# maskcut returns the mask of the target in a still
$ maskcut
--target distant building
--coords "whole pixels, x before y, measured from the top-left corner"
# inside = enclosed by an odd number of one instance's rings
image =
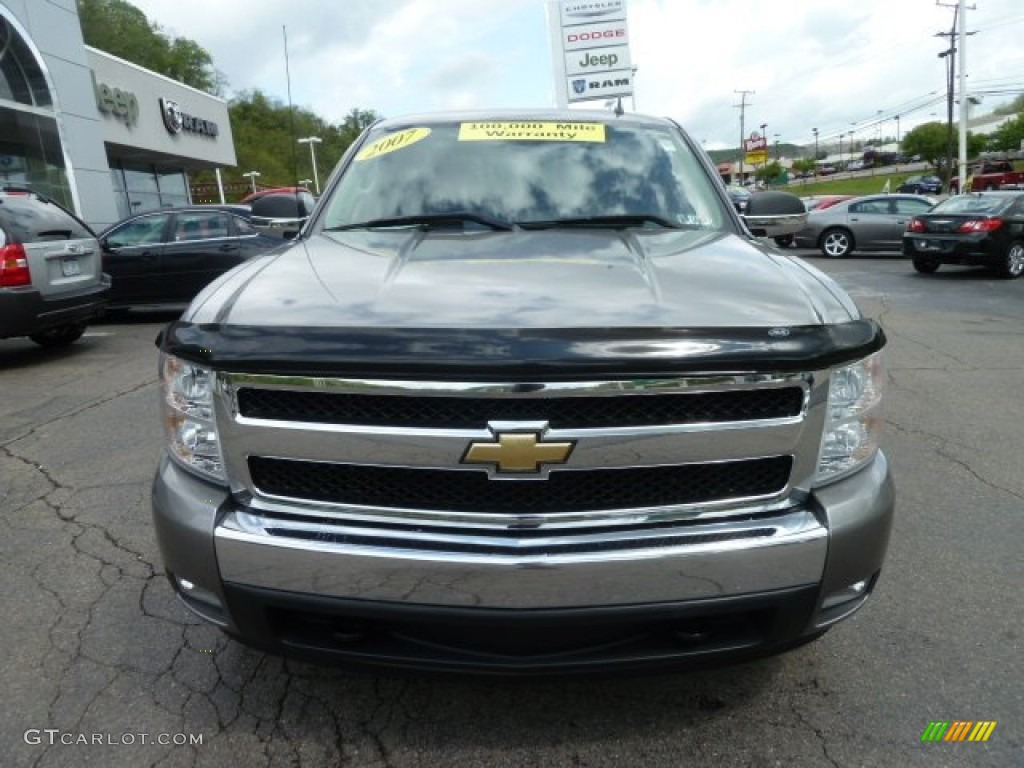
[[[188,172],[237,164],[226,101],[84,45],[75,2],[30,2],[0,0],[0,184],[26,185],[59,200],[97,228],[136,212],[190,202]]]

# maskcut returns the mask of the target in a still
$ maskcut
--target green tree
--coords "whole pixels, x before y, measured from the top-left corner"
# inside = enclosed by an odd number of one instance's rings
[[[777,161],[772,161],[756,169],[754,175],[757,180],[769,183],[782,175],[783,171],[781,164]]]
[[[253,170],[260,171],[259,184],[264,187],[296,185],[299,180],[313,177],[310,154],[307,148],[297,144],[296,137],[318,136],[323,142],[316,147],[317,169],[322,186],[345,151],[366,127],[380,118],[373,110],[352,109],[339,125],[331,124],[305,108],[293,107],[290,112],[287,105],[258,90],[238,94],[228,103],[238,166],[223,171],[223,182],[239,191],[230,197],[241,198],[247,181],[241,174]],[[212,172],[194,174],[193,181],[197,184],[210,184],[214,179]]]
[[[998,151],[1009,151],[1020,150],[1024,145],[1024,111],[1008,121],[998,128],[989,138],[989,148]]]
[[[816,161],[812,158],[799,158],[793,161],[792,166],[793,169],[801,173],[810,173],[814,171],[816,167]]]
[[[204,91],[220,95],[225,85],[224,76],[215,70],[210,53],[193,40],[170,36],[148,20],[144,13],[126,0],[76,0],[84,39],[86,44]]]
[[[1012,115],[1024,112],[1024,93],[1014,98],[1011,102],[998,106],[993,109],[993,113],[999,115]]]
[[[941,174],[945,172],[948,146],[948,132],[946,124],[939,122],[929,122],[916,127],[907,133],[902,139],[901,146],[903,153],[909,156],[920,155],[922,159],[936,168]],[[986,142],[985,137],[967,132],[967,157],[974,157],[984,149]],[[954,166],[956,162],[957,146],[957,126],[953,125],[953,138]]]

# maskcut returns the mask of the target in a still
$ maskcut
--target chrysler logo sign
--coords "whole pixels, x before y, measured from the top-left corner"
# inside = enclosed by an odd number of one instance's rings
[[[624,0],[580,0],[582,1],[565,3],[562,7],[563,18],[567,19],[588,20],[604,17],[624,15],[625,9]]]
[[[183,112],[176,101],[164,98],[160,98],[159,102],[164,124],[169,133],[175,135],[184,132],[215,138],[219,132],[218,126],[214,121],[204,120]]]

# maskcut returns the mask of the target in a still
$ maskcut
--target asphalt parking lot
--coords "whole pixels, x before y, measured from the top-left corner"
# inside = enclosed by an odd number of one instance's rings
[[[46,351],[25,340],[0,340],[0,581],[5,599],[0,670],[0,763],[6,766],[495,766],[1024,766],[1024,657],[1022,513],[1024,509],[1024,342],[1024,280],[1001,281],[982,271],[945,267],[933,276],[917,276],[906,261],[889,256],[830,261],[806,250],[814,264],[834,276],[887,329],[890,380],[886,445],[898,487],[897,521],[879,591],[863,610],[812,645],[780,657],[723,669],[625,679],[521,681],[384,677],[282,661],[244,648],[194,619],[176,602],[164,577],[150,528],[149,485],[162,442],[156,409],[156,335],[166,316],[97,324],[71,350]],[[924,728],[933,721],[997,721],[985,743],[921,743]]]

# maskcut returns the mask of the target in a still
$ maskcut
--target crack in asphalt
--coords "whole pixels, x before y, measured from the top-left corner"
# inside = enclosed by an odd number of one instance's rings
[[[58,414],[47,420],[33,426],[27,431],[19,435],[9,438],[0,444],[0,449],[4,448],[33,435],[40,430],[65,419],[73,417],[97,407],[104,405],[124,396],[136,393],[147,387],[158,383],[158,377],[152,377],[143,382],[127,389],[118,391],[88,403],[83,404],[63,413]]]
[[[842,768],[840,763],[830,754],[828,746],[828,741],[822,729],[812,724],[804,715],[798,707],[794,706],[792,710],[796,720],[813,732],[820,743],[823,757],[828,763],[836,768]]]
[[[46,706],[48,723],[57,723],[57,706],[74,687],[67,678],[74,665],[84,660],[112,673],[107,681],[96,689],[78,709],[78,717],[64,732],[80,733],[92,710],[126,675],[144,674],[155,680],[166,671],[173,671],[174,663],[186,647],[185,632],[189,625],[171,621],[150,611],[144,601],[147,586],[157,577],[157,570],[144,554],[118,539],[105,525],[82,522],[63,505],[80,490],[65,484],[48,468],[18,453],[13,444],[46,426],[42,423],[20,437],[0,445],[0,455],[20,464],[45,481],[46,490],[11,511],[21,511],[35,504],[42,504],[57,519],[73,553],[72,563],[80,558],[98,564],[94,575],[104,587],[81,607],[73,605],[60,591],[49,584],[42,571],[51,565],[49,560],[38,562],[29,572],[29,577],[39,590],[53,599],[58,607],[51,613],[54,617],[44,631],[48,647],[38,663],[41,672],[52,665],[57,667],[56,673],[43,675],[57,682]],[[128,663],[114,663],[97,657],[83,649],[84,636],[93,625],[97,609],[124,578],[141,582],[137,607],[142,615],[179,628],[181,644],[164,671],[148,673]],[[97,534],[97,540],[142,569],[141,573],[134,569],[130,572],[121,562],[84,543],[91,532]],[[142,388],[136,387],[62,415],[46,424],[77,415],[112,399]],[[58,745],[47,744],[31,758],[31,766],[38,766],[47,761]],[[155,765],[176,754],[170,745],[151,765]],[[184,713],[180,711],[178,731],[184,731]],[[192,749],[192,765],[198,758],[197,753]],[[63,502],[54,501],[54,496],[64,496]],[[66,631],[68,637],[57,637],[61,631]],[[81,620],[68,620],[77,615],[83,616]],[[136,482],[121,485],[141,485]]]
[[[933,440],[940,444],[934,449],[938,455],[961,467],[980,483],[996,491],[1005,493],[1015,498],[1024,500],[1024,493],[1001,485],[984,477],[967,462],[952,455],[948,451],[947,446],[957,446],[970,450],[976,450],[972,447],[923,430],[919,430],[906,427],[888,418],[886,425],[892,427],[895,431],[914,436],[914,435]]]
[[[926,350],[937,358],[947,358],[954,361],[958,365],[967,370],[975,370],[973,366],[945,350],[931,345],[925,342],[915,338],[903,331],[895,330],[887,330],[886,333],[894,339],[899,339],[918,346]]]

